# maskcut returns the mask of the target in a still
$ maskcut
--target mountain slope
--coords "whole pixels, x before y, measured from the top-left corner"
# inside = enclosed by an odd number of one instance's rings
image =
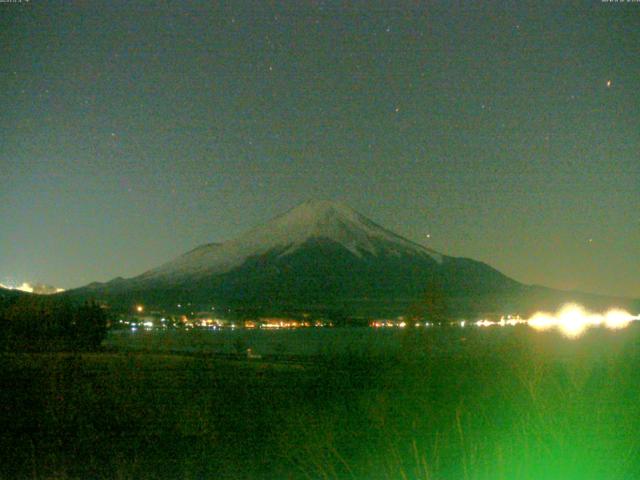
[[[158,280],[176,281],[176,279],[226,273],[242,265],[249,259],[278,251],[278,257],[288,256],[303,248],[308,241],[314,239],[324,239],[338,244],[358,258],[368,254],[376,256],[385,255],[399,256],[406,254],[430,258],[438,262],[442,262],[442,255],[403,238],[383,228],[346,206],[334,202],[318,201],[304,203],[266,224],[256,228],[236,239],[222,244],[216,243],[201,246],[156,269],[151,270],[138,277],[139,281]]]
[[[134,299],[168,305],[187,301],[244,305],[320,307],[367,305],[372,309],[415,303],[432,285],[437,285],[450,296],[475,295],[517,290],[521,285],[488,266],[474,260],[449,257],[410,241],[378,225],[345,205],[324,201],[310,201],[303,204],[231,241],[200,246],[171,261],[131,279],[119,278],[105,284],[95,283],[71,293],[127,302]]]
[[[353,313],[373,315],[391,312],[401,314],[435,293],[443,297],[455,315],[469,315],[486,312],[522,311],[544,300],[552,303],[564,296],[555,291],[525,286],[509,278],[486,264],[469,259],[449,257],[410,241],[385,229],[345,205],[323,201],[305,203],[231,241],[200,246],[171,261],[131,279],[115,279],[105,284],[95,283],[70,293],[127,305],[140,301],[167,306],[178,303],[220,304],[243,308],[250,306],[272,309],[341,309]]]
[[[32,294],[18,290],[4,288],[0,286],[0,311],[6,306],[11,304],[19,298],[27,296],[31,296]]]

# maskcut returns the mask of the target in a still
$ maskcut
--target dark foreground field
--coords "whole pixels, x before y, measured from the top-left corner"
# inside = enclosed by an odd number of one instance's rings
[[[635,327],[622,332],[593,331],[577,341],[565,340],[552,333],[535,333],[524,327],[500,331],[476,330],[442,332],[456,347],[450,355],[434,354],[432,333],[406,332],[401,355],[373,355],[362,352],[316,357],[305,363],[223,360],[202,354],[193,356],[149,353],[43,354],[3,354],[0,379],[0,477],[5,478],[137,478],[466,479],[640,479],[640,331]]]

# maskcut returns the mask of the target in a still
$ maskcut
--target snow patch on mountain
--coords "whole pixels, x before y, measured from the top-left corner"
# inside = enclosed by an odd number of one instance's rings
[[[393,255],[428,256],[441,264],[443,256],[432,250],[403,238],[381,227],[346,205],[328,201],[308,201],[263,225],[253,229],[236,239],[220,244],[210,244],[199,247],[158,268],[141,275],[138,279],[224,273],[241,265],[250,257],[262,255],[275,250],[282,250],[281,256],[289,255],[295,252],[311,239],[323,239],[336,242],[358,257],[368,254],[375,256],[382,255]]]

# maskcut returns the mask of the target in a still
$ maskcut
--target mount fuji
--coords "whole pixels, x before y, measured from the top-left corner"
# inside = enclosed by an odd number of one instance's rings
[[[509,278],[488,265],[471,259],[447,256],[404,238],[382,227],[345,205],[328,201],[308,201],[233,240],[202,245],[166,263],[130,279],[118,278],[106,283],[94,283],[68,294],[99,299],[115,304],[138,302],[167,306],[178,302],[200,304],[220,304],[243,308],[257,308],[265,311],[338,309],[357,315],[402,314],[435,291],[442,297],[446,297],[449,307],[458,314],[503,311],[519,307],[523,295],[542,291],[541,287],[529,287]]]
[[[356,259],[410,256],[442,263],[443,256],[434,251],[405,239],[383,228],[345,205],[326,201],[308,201],[269,222],[250,231],[238,238],[222,244],[213,243],[201,246],[155,269],[149,271],[137,278],[141,281],[156,280],[174,281],[181,278],[191,278],[226,273],[245,264],[250,259],[274,255],[276,263],[304,251],[312,245],[327,244],[349,253]]]

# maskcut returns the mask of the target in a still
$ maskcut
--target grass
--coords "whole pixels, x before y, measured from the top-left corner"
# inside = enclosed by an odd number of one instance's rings
[[[0,379],[0,478],[201,478],[374,479],[640,479],[640,338],[637,327],[623,332],[592,331],[578,341],[568,341],[552,333],[535,333],[525,328],[502,330],[447,330],[438,334],[407,331],[401,353],[386,356],[362,352],[320,357],[306,364],[233,361],[195,355],[128,353],[3,355]]]

